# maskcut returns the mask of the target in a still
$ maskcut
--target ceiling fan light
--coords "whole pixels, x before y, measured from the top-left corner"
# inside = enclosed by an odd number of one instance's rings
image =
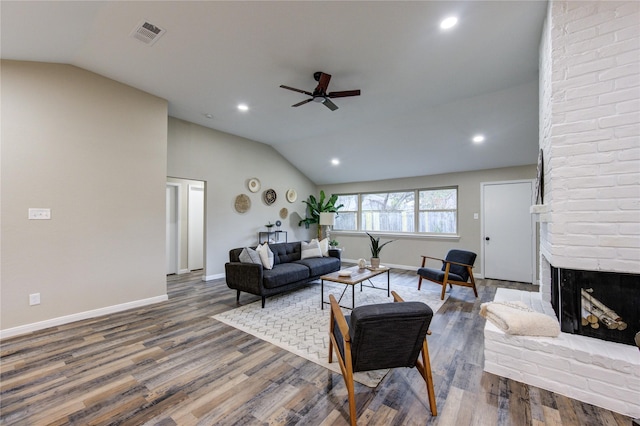
[[[324,103],[326,100],[326,98],[322,96],[317,96],[313,98],[313,101],[319,103]]]

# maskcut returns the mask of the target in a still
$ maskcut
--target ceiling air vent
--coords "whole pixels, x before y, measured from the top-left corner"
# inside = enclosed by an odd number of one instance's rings
[[[131,36],[143,42],[148,45],[152,45],[167,31],[163,29],[152,24],[147,21],[143,20],[135,27],[131,34]]]

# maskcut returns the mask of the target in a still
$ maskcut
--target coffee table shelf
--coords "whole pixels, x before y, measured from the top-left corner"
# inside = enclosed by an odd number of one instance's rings
[[[324,301],[324,281],[328,281],[346,285],[338,301],[339,304],[349,285],[352,289],[352,307],[339,305],[344,308],[353,310],[355,306],[355,286],[360,283],[360,289],[362,292],[363,282],[365,281],[369,281],[370,285],[365,285],[365,287],[381,290],[386,290],[383,288],[377,287],[369,280],[374,277],[386,273],[387,275],[387,285],[386,289],[388,298],[390,295],[390,279],[389,274],[390,268],[386,267],[381,267],[376,269],[368,268],[360,269],[357,265],[349,268],[341,269],[341,271],[351,271],[351,276],[345,276],[339,275],[340,271],[334,272],[320,277],[321,281],[321,309],[324,309],[324,305],[329,303]]]

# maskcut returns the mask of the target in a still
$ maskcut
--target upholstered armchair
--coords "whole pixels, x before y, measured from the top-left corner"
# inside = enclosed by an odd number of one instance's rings
[[[446,259],[442,259],[423,255],[421,267],[417,272],[419,276],[418,291],[421,287],[423,278],[441,285],[442,286],[441,299],[444,299],[445,292],[447,283],[451,289],[453,284],[472,288],[476,298],[478,294],[472,270],[476,257],[475,253],[468,251],[453,249],[447,253]],[[427,259],[433,259],[442,262],[442,268],[438,269],[426,267],[426,263]]]
[[[333,361],[334,351],[338,360],[347,389],[351,425],[357,425],[353,372],[402,367],[416,367],[426,384],[431,413],[436,417],[437,411],[430,362],[426,337],[434,313],[429,306],[421,302],[404,302],[396,292],[392,292],[395,301],[400,303],[387,303],[361,306],[354,309],[350,316],[344,316],[334,296],[329,296],[331,306],[330,327],[329,362]]]

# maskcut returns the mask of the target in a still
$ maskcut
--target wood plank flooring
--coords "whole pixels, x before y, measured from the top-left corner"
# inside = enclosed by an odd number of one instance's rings
[[[235,294],[222,280],[203,282],[197,273],[168,277],[169,301],[160,304],[56,327],[0,342],[0,425],[347,425],[349,420],[346,388],[341,376],[313,363],[215,320],[210,316],[236,307]],[[454,287],[448,300],[433,318],[429,343],[439,416],[430,417],[425,386],[416,369],[394,369],[375,390],[355,383],[359,424],[378,425],[631,425],[630,418],[546,391],[483,372],[483,320],[478,314],[481,302],[492,300],[498,285],[536,290],[533,286],[479,279],[479,297],[475,299],[470,288]],[[392,287],[401,294],[402,286],[418,286],[415,272],[393,270],[391,277]],[[246,304],[260,299],[243,293],[240,302]]]

